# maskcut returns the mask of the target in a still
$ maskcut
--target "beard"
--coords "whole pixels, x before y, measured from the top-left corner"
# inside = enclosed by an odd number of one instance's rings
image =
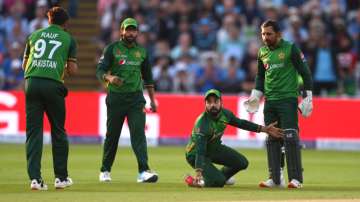
[[[275,47],[277,44],[279,40],[280,39],[267,39],[269,40],[265,40],[264,42],[266,46],[271,47]]]
[[[274,45],[273,41],[269,40],[266,40],[265,43],[267,46],[273,46]]]
[[[221,107],[220,109],[218,109],[214,107],[213,107],[209,109],[208,112],[211,116],[216,117],[219,113],[221,111]]]
[[[134,43],[136,41],[136,37],[130,36],[124,36],[123,39],[129,44]]]

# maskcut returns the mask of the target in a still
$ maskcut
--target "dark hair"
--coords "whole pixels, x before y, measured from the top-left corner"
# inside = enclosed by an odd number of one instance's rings
[[[64,8],[56,6],[48,10],[47,14],[49,21],[50,24],[63,25],[69,20],[69,16],[67,12]]]
[[[273,20],[268,20],[264,22],[261,26],[262,28],[267,27],[272,27],[275,32],[279,32],[281,31],[280,28],[279,24],[275,21]]]

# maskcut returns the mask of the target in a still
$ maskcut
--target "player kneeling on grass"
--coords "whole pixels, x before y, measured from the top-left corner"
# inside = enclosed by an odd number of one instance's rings
[[[186,161],[194,168],[196,173],[195,177],[190,176],[186,176],[185,181],[187,185],[194,187],[222,187],[226,184],[233,184],[234,182],[232,177],[238,172],[247,168],[248,166],[248,161],[245,156],[239,153],[235,150],[222,144],[221,138],[228,124],[245,130],[256,132],[265,132],[275,138],[281,138],[283,135],[283,130],[275,127],[276,122],[267,126],[263,126],[244,120],[238,118],[230,111],[222,107],[221,93],[218,90],[212,89],[205,93],[205,111],[197,119],[190,138],[186,148]],[[223,165],[223,167],[219,171],[212,163]]]

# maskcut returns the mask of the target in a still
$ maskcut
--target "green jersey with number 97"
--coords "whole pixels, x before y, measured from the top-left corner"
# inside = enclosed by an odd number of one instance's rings
[[[64,82],[64,73],[66,62],[69,61],[76,62],[76,45],[75,41],[72,36],[61,28],[60,26],[52,24],[48,27],[37,31],[31,34],[28,39],[26,46],[24,55],[24,59],[28,59],[25,70],[25,79],[29,77],[38,77],[52,79],[57,81]]]

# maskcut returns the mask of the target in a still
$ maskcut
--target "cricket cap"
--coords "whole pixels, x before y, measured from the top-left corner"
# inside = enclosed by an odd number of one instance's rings
[[[126,18],[121,24],[121,28],[125,29],[130,26],[135,26],[133,27],[138,28],[138,24],[137,21],[133,18]]]
[[[219,90],[213,89],[208,90],[205,94],[205,100],[209,97],[207,96],[214,95],[219,98],[221,99],[221,94]]]

